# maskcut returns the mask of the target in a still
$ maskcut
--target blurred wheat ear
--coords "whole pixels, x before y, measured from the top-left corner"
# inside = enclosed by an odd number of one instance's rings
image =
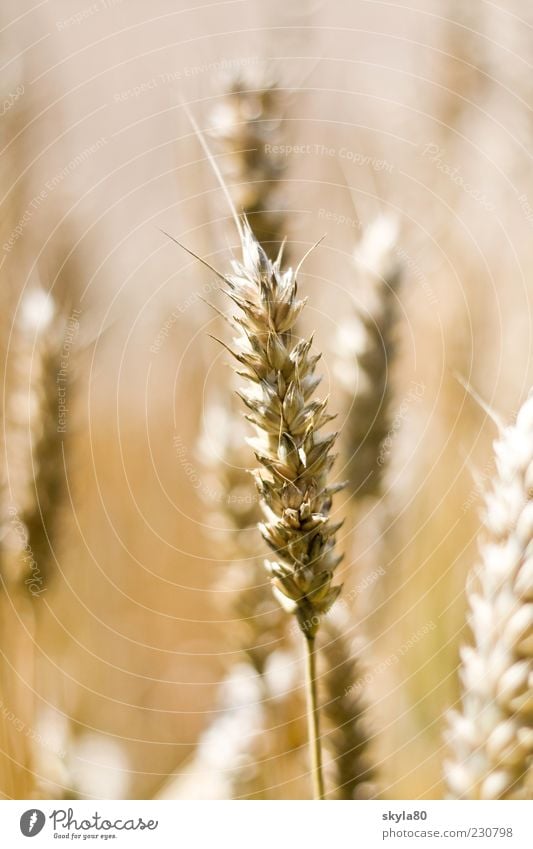
[[[221,172],[227,184],[236,209],[246,216],[257,240],[271,258],[275,258],[284,239],[286,218],[279,186],[286,167],[284,159],[270,150],[281,142],[281,126],[286,100],[276,79],[267,71],[257,68],[241,69],[227,79],[224,96],[212,112],[210,134],[216,145]]]
[[[286,617],[274,601],[257,550],[254,529],[259,519],[258,499],[252,490],[250,476],[242,465],[248,460],[243,422],[231,405],[225,406],[213,399],[204,416],[205,432],[197,446],[198,457],[203,469],[205,501],[209,523],[208,538],[216,545],[218,556],[225,561],[220,579],[214,585],[219,607],[227,616],[231,647],[236,653],[235,661],[221,683],[218,694],[218,711],[187,767],[187,773],[202,776],[216,765],[218,776],[209,783],[210,792],[227,799],[245,795],[255,795],[258,790],[258,746],[271,722],[272,704],[270,689],[265,673],[273,652],[280,648],[286,638]],[[226,756],[223,770],[216,762],[216,750],[223,738]],[[182,781],[177,788],[179,793],[185,792]],[[194,791],[196,795],[202,794],[203,789],[199,788]]]
[[[66,314],[53,298],[41,289],[34,289],[23,298],[19,322],[16,327],[12,352],[13,366],[7,428],[7,448],[9,455],[9,483],[11,523],[12,529],[8,537],[13,543],[12,559],[13,577],[18,571],[18,579],[29,588],[30,596],[37,597],[46,589],[53,573],[53,547],[59,511],[63,500],[65,481],[63,448],[66,430],[66,410],[61,410],[61,400],[68,398],[67,388],[73,364],[67,362],[70,346]],[[64,345],[68,347],[64,369],[61,364]]]
[[[448,737],[451,755],[445,766],[445,777],[451,797],[471,799],[509,799],[532,798],[528,778],[533,752],[533,503],[533,399],[531,395],[519,411],[515,424],[502,430],[494,446],[496,475],[486,496],[479,564],[471,576],[468,590],[469,622],[473,638],[473,646],[462,648],[460,673],[462,692],[461,707],[450,714]]]
[[[380,216],[367,227],[354,253],[358,306],[351,316],[340,323],[334,368],[343,389],[347,411],[346,425],[342,435],[344,448],[348,456],[347,467],[352,510],[356,513],[366,500],[376,500],[383,495],[383,474],[386,467],[387,454],[384,450],[384,441],[389,430],[390,382],[390,368],[394,353],[393,335],[395,328],[397,287],[402,273],[396,254],[397,224],[391,217]],[[326,620],[324,650],[326,662],[323,684],[326,715],[330,731],[327,738],[333,791],[338,798],[359,798],[375,795],[374,777],[369,754],[369,739],[366,727],[366,708],[363,689],[360,685],[360,662],[344,632],[349,626],[341,611],[333,610]]]
[[[7,744],[6,752],[11,752],[11,766],[16,797],[25,798],[39,794],[38,782],[32,770],[34,758],[32,736],[37,723],[32,692],[35,673],[35,626],[41,597],[48,589],[54,572],[54,547],[57,535],[57,522],[63,499],[64,469],[62,426],[60,422],[58,390],[61,384],[67,397],[68,372],[61,376],[61,360],[67,340],[67,317],[61,307],[40,288],[35,288],[23,296],[19,315],[14,327],[10,352],[11,368],[8,375],[9,393],[4,431],[6,456],[8,461],[2,492],[1,516],[0,569],[3,584],[2,603],[3,608],[1,641],[3,657],[0,674],[3,682],[2,693],[11,700],[9,707],[15,718],[4,727]],[[20,680],[12,674],[15,667]]]
[[[366,706],[364,698],[363,673],[360,659],[346,633],[349,623],[343,612],[335,607],[323,621],[321,648],[327,666],[321,680],[323,692],[323,711],[325,722],[324,746],[331,759],[326,770],[331,786],[331,797],[345,800],[371,798],[377,794],[373,783],[374,771],[369,752],[369,737],[367,731]]]
[[[358,307],[339,327],[335,373],[344,389],[348,411],[343,441],[348,454],[348,477],[350,490],[356,498],[380,495],[384,462],[384,442],[390,427],[389,417],[390,395],[390,370],[394,355],[394,341],[397,289],[401,275],[401,266],[395,253],[397,237],[397,224],[391,217],[379,216],[366,229],[354,253],[358,287],[357,291]]]

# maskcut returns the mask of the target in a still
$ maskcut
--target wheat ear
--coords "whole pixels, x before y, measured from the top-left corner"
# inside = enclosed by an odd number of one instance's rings
[[[322,616],[333,604],[341,588],[332,584],[333,574],[341,559],[335,548],[335,534],[341,523],[332,523],[329,517],[333,493],[343,485],[330,485],[328,480],[334,458],[331,452],[337,434],[322,435],[321,430],[331,419],[325,401],[311,400],[319,381],[314,371],[319,357],[311,354],[311,341],[295,339],[292,330],[305,304],[297,296],[297,271],[281,268],[281,253],[274,262],[269,259],[244,219],[241,229],[243,260],[232,262],[232,273],[226,277],[228,295],[239,310],[233,321],[238,336],[233,353],[239,363],[238,372],[247,384],[239,394],[248,410],[247,418],[255,427],[258,436],[250,441],[260,466],[255,475],[265,519],[259,526],[264,539],[277,556],[276,560],[265,562],[276,596],[284,608],[295,615],[304,637],[307,651],[307,673],[308,711],[315,796],[322,798],[324,794],[316,690],[316,667],[315,638]]]
[[[335,371],[345,392],[348,411],[345,441],[349,448],[348,477],[354,505],[359,506],[363,498],[381,496],[382,477],[385,464],[381,455],[383,441],[389,429],[388,419],[390,396],[388,373],[393,351],[393,331],[396,312],[395,297],[400,274],[400,265],[395,254],[397,228],[393,219],[381,215],[365,231],[354,254],[358,283],[358,310],[340,325]],[[326,616],[323,649],[327,666],[322,681],[324,697],[324,715],[328,732],[325,739],[330,758],[329,771],[336,798],[349,799],[366,797],[375,793],[371,781],[373,776],[368,753],[369,741],[365,726],[365,702],[358,682],[361,676],[359,657],[344,634],[346,623],[337,611],[337,617]]]
[[[36,598],[45,590],[51,573],[53,542],[64,485],[63,444],[65,437],[58,420],[61,352],[65,340],[66,320],[64,314],[50,295],[38,288],[26,294],[22,304],[20,320],[17,325],[13,351],[14,359],[13,390],[10,400],[7,427],[7,449],[9,456],[9,479],[11,524],[6,555],[11,564],[9,570],[12,576],[28,587],[31,595]]]
[[[354,253],[354,258],[359,285],[358,292],[358,307],[354,314],[340,325],[338,337],[338,354],[334,369],[345,391],[349,409],[344,437],[349,450],[348,475],[350,489],[356,497],[380,495],[383,470],[379,451],[389,430],[389,407],[390,401],[389,372],[394,350],[393,337],[395,324],[397,288],[400,277],[400,264],[395,253],[397,226],[391,217],[379,216],[365,231]]]
[[[63,479],[62,436],[58,431],[58,376],[60,353],[64,338],[64,322],[54,301],[39,288],[24,295],[18,319],[14,326],[10,355],[13,363],[8,375],[9,392],[4,432],[7,463],[1,503],[2,531],[0,538],[0,571],[4,592],[0,598],[2,609],[1,636],[0,693],[3,711],[15,718],[6,724],[6,745],[11,757],[12,794],[19,798],[26,798],[38,792],[34,772],[34,744],[28,734],[36,725],[32,683],[35,673],[36,628],[38,605],[32,602],[46,590],[51,573],[52,552]]]
[[[370,798],[375,794],[373,780],[374,772],[369,755],[369,739],[366,726],[366,704],[362,694],[362,675],[359,658],[346,634],[347,622],[345,616],[336,608],[323,620],[321,650],[326,663],[326,670],[321,680],[325,697],[322,706],[325,722],[324,747],[330,758],[327,770],[332,788],[330,793],[331,797],[344,800]]]
[[[211,134],[220,153],[219,162],[221,172],[228,186],[236,208],[246,216],[257,240],[269,256],[275,257],[284,238],[285,215],[279,194],[279,183],[284,173],[286,160],[272,152],[279,140],[279,131],[285,100],[275,79],[260,69],[241,70],[229,78],[223,98],[211,113]]]
[[[503,430],[495,444],[496,475],[486,496],[483,520],[484,536],[481,543],[479,564],[472,576],[468,594],[469,620],[474,644],[461,651],[461,708],[450,715],[448,738],[452,756],[445,766],[445,777],[451,797],[472,799],[516,799],[527,797],[527,775],[533,751],[533,400],[531,394],[520,410],[514,425]]]

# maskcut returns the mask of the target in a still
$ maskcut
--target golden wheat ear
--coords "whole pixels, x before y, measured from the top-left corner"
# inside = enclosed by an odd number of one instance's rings
[[[225,179],[234,204],[248,219],[255,237],[271,259],[275,257],[284,238],[287,222],[284,204],[280,189],[286,170],[287,159],[279,154],[281,129],[288,98],[281,89],[276,78],[264,68],[241,69],[227,78],[222,97],[210,113],[211,126],[209,132],[219,157],[221,173]]]
[[[67,429],[69,389],[74,363],[70,357],[69,324],[77,324],[77,318],[68,318],[52,297],[38,286],[24,295],[14,332],[11,388],[6,427],[6,439],[9,462],[8,476],[11,520],[9,524],[7,555],[12,579],[20,581],[34,597],[46,590],[53,571],[54,549],[58,519],[65,489],[64,443]],[[72,327],[72,336],[77,329]]]
[[[367,728],[367,708],[364,696],[364,672],[359,654],[354,648],[353,641],[349,636],[350,624],[344,610],[335,607],[324,620],[320,644],[326,667],[321,679],[323,697],[322,708],[324,719],[324,747],[329,757],[326,771],[331,789],[331,798],[348,800],[373,798],[377,791],[374,782],[374,770],[369,752],[370,740]]]
[[[41,287],[36,286],[23,295],[12,330],[6,379],[8,390],[4,428],[6,467],[2,491],[2,532],[0,540],[0,570],[2,590],[0,594],[0,642],[3,656],[0,665],[0,690],[10,701],[18,722],[0,722],[0,732],[5,752],[11,760],[8,775],[0,774],[1,790],[17,798],[30,798],[41,791],[36,764],[39,748],[33,736],[23,733],[17,725],[30,730],[36,728],[35,679],[35,654],[38,643],[37,628],[44,602],[37,601],[50,589],[56,569],[56,552],[66,479],[64,450],[72,373],[76,370],[74,359],[70,354],[78,323],[75,310],[69,317]]]
[[[467,593],[469,609],[468,618],[473,640],[471,646],[462,649],[460,666],[461,700],[460,708],[450,714],[447,737],[451,754],[445,765],[445,779],[451,797],[471,799],[511,799],[530,798],[531,788],[527,781],[533,753],[533,503],[533,396],[529,396],[519,412],[515,424],[502,430],[494,446],[496,474],[486,495],[479,563],[470,576]]]
[[[385,440],[390,429],[391,371],[395,351],[394,334],[396,329],[397,291],[401,275],[401,267],[395,253],[397,234],[397,224],[391,217],[379,216],[365,231],[355,251],[354,260],[358,285],[357,295],[358,307],[339,327],[335,373],[345,393],[348,412],[344,440],[348,456],[347,467],[350,491],[356,498],[380,495],[386,454]]]

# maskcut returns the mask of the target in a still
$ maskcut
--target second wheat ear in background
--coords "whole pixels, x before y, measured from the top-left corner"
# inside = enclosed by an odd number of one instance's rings
[[[239,364],[238,373],[247,383],[239,393],[248,411],[246,417],[256,430],[256,437],[249,440],[259,464],[255,478],[265,519],[260,525],[261,534],[275,554],[275,559],[266,563],[275,594],[285,610],[295,615],[305,639],[307,658],[308,713],[315,797],[324,797],[317,704],[315,639],[321,620],[342,590],[333,584],[334,573],[341,559],[335,548],[335,535],[341,523],[331,522],[332,495],[344,485],[328,483],[334,459],[332,450],[337,434],[321,432],[333,417],[327,413],[327,402],[312,398],[320,380],[314,372],[320,356],[311,352],[312,340],[299,339],[292,330],[306,302],[297,295],[297,271],[282,268],[282,250],[275,261],[269,259],[244,219],[240,232],[242,243],[242,261],[233,261],[231,274],[226,276],[227,294],[239,310],[231,322],[237,333],[233,354]]]
[[[472,645],[462,649],[460,674],[462,691],[460,708],[450,714],[448,736],[452,756],[445,764],[445,776],[451,797],[478,800],[531,798],[531,766],[533,758],[533,437],[533,397],[531,394],[519,411],[515,424],[502,430],[495,446],[496,473],[485,499],[483,522],[484,537],[480,549],[480,562],[472,575],[468,591],[469,613],[468,618],[473,638]]]

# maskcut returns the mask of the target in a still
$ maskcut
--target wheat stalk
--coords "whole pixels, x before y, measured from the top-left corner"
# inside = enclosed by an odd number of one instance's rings
[[[397,226],[392,218],[379,215],[365,231],[354,253],[354,260],[359,283],[358,292],[358,306],[355,312],[340,325],[337,346],[338,356],[335,365],[335,372],[346,394],[349,409],[344,437],[349,450],[348,477],[351,492],[358,497],[380,495],[383,465],[380,456],[380,450],[389,430],[389,407],[390,403],[389,372],[394,350],[393,335],[395,325],[397,288],[400,277],[400,265],[395,253]]]
[[[258,498],[250,493],[249,457],[244,430],[236,412],[238,399],[234,396],[225,408],[215,403],[206,412],[207,423],[215,419],[209,429],[215,441],[215,457],[211,445],[203,445],[204,466],[210,466],[212,489],[219,487],[224,493],[211,517],[228,529],[219,540],[230,564],[219,586],[233,619],[232,630],[235,645],[259,675],[262,724],[266,728],[269,723],[283,729],[277,721],[278,705],[273,701],[265,674],[273,655],[287,640],[286,616],[273,600],[268,581],[257,553],[255,538],[249,531],[256,526],[260,518]],[[266,252],[277,250],[284,237],[285,214],[277,201],[278,181],[283,172],[281,160],[266,153],[265,145],[270,141],[280,142],[282,95],[274,80],[263,72],[254,70],[253,75],[241,72],[230,77],[224,97],[211,113],[212,133],[221,154],[218,161],[235,205],[247,215],[254,234]],[[232,774],[235,795],[253,793],[253,780],[259,773],[259,768],[250,769]],[[251,762],[259,747],[255,745],[247,754]]]
[[[452,756],[445,766],[445,777],[451,795],[456,798],[481,799],[514,799],[527,797],[527,775],[533,752],[533,539],[533,399],[531,395],[519,411],[515,424],[502,430],[495,444],[496,475],[486,497],[483,519],[484,537],[481,544],[479,565],[471,577],[471,587],[468,592],[469,622],[473,638],[472,646],[463,648],[461,655],[462,707],[450,715],[448,737]]]

